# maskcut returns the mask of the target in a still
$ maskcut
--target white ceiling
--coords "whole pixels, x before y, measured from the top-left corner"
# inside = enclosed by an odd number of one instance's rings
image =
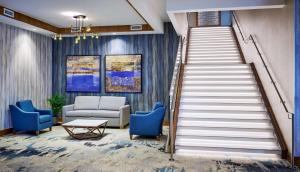
[[[167,0],[167,12],[170,13],[196,12],[205,11],[217,11],[236,10],[241,10],[260,9],[279,8],[283,8],[285,5],[285,0]]]
[[[64,12],[78,12],[87,16],[88,18],[87,24],[91,24],[94,26],[103,26],[122,25],[141,24],[145,24],[144,20],[140,17],[128,3],[126,0],[0,0],[0,5],[7,7],[27,15],[58,27],[69,27],[74,21],[71,16],[65,16],[61,14]],[[157,7],[159,10],[160,14],[164,20],[168,20],[166,18],[165,0],[154,0],[158,2]]]

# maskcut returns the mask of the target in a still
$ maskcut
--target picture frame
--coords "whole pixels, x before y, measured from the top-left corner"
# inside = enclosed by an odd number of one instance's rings
[[[108,93],[141,93],[142,91],[142,54],[109,54],[105,56],[105,92]]]
[[[66,57],[66,61],[65,65],[66,67],[65,71],[66,81],[66,92],[75,92],[92,93],[96,93],[100,92],[101,88],[101,56],[99,55],[67,55]]]

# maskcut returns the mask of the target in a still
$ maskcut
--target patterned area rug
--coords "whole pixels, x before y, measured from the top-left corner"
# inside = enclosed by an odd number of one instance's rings
[[[169,162],[169,154],[163,152],[166,137],[163,137],[161,141],[158,141],[154,138],[149,138],[135,137],[133,141],[129,139],[128,129],[107,129],[103,138],[96,140],[83,140],[81,141],[72,139],[63,128],[58,126],[53,128],[51,132],[47,131],[43,132],[38,136],[28,133],[14,135],[10,135],[0,138],[0,171],[10,171],[47,172],[58,172],[63,171],[86,172],[95,172],[99,171],[108,172],[146,172],[150,171],[165,172],[213,172],[218,171],[223,172],[254,171],[252,172],[267,171],[290,171],[288,163],[284,161],[257,161],[249,160],[211,159],[187,157],[176,157],[174,162]],[[165,136],[167,131],[165,128]]]

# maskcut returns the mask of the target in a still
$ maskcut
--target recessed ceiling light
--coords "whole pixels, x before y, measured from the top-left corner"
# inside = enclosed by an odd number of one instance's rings
[[[111,34],[116,35],[115,31],[114,33]]]
[[[35,31],[38,30],[34,28],[31,30]]]
[[[68,16],[72,17],[78,15],[82,15],[82,13],[73,11],[64,11],[66,12],[62,12],[61,15]]]

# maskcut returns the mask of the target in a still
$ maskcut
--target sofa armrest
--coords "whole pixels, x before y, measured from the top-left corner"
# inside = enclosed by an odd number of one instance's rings
[[[121,107],[120,108],[120,128],[122,128],[129,123],[130,113],[130,105],[125,105]]]
[[[53,116],[52,110],[48,109],[45,110],[34,108],[35,111],[40,113],[40,115],[49,115]]]
[[[66,113],[69,111],[73,111],[74,109],[74,104],[70,104],[72,105],[67,105],[63,106],[62,113],[63,123],[65,121]]]
[[[12,122],[14,130],[15,129],[30,130],[34,131],[38,130],[39,120],[39,112],[26,112],[14,105],[9,105],[10,112],[12,117]]]

